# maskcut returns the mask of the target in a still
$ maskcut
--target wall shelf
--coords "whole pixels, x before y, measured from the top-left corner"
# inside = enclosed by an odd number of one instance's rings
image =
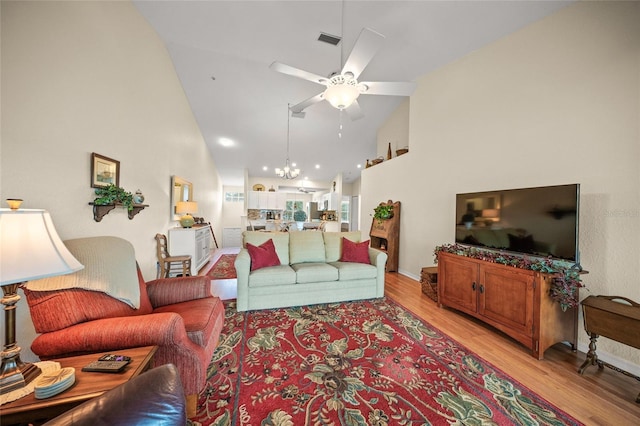
[[[92,202],[87,203],[93,206],[94,220],[99,223],[105,215],[106,216],[110,212],[117,207],[122,207],[121,203],[112,204],[104,205],[97,205]],[[133,209],[127,212],[129,220],[131,220],[141,211],[145,208],[149,206],[148,204],[134,204]]]

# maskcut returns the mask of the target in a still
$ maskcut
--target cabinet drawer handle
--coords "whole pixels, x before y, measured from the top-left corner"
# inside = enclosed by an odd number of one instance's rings
[[[484,293],[484,286],[481,284],[479,288],[480,289],[480,293]]]
[[[476,290],[476,282],[473,282],[472,285],[473,292],[474,291]]]

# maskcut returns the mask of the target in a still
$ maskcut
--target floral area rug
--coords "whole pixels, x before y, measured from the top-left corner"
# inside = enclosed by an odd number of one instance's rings
[[[230,279],[237,278],[234,262],[237,256],[236,254],[223,254],[219,259],[206,274],[208,276],[212,279]]]
[[[315,425],[574,425],[580,423],[459,344],[389,299],[383,298],[367,301],[238,313],[234,301],[226,302],[226,320],[220,344],[210,363],[208,384],[199,397],[197,415],[189,420],[190,425]]]

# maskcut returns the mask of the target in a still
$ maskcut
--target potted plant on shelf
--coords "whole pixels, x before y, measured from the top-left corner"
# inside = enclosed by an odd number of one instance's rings
[[[374,210],[374,217],[377,221],[380,226],[384,222],[382,221],[389,219],[393,217],[393,204],[379,204]]]
[[[111,205],[120,204],[129,211],[132,211],[134,203],[132,193],[127,191],[120,187],[113,184],[107,186],[95,189],[95,194],[97,197],[93,200],[94,205]]]

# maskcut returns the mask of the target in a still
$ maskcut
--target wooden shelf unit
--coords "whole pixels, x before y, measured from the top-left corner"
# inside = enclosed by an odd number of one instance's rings
[[[393,205],[393,214],[392,218],[380,220],[373,218],[370,233],[370,246],[387,253],[388,257],[386,265],[386,272],[398,271],[399,255],[399,239],[400,225],[401,203],[398,201],[394,203],[391,199],[385,203],[380,203],[380,205]]]
[[[510,336],[531,350],[531,354],[534,358],[543,359],[545,350],[555,344],[561,342],[569,342],[575,351],[577,343],[578,316],[577,307],[562,311],[561,306],[548,295],[553,281],[553,275],[503,265],[448,253],[438,253],[438,303],[440,307],[447,306],[477,318]]]

